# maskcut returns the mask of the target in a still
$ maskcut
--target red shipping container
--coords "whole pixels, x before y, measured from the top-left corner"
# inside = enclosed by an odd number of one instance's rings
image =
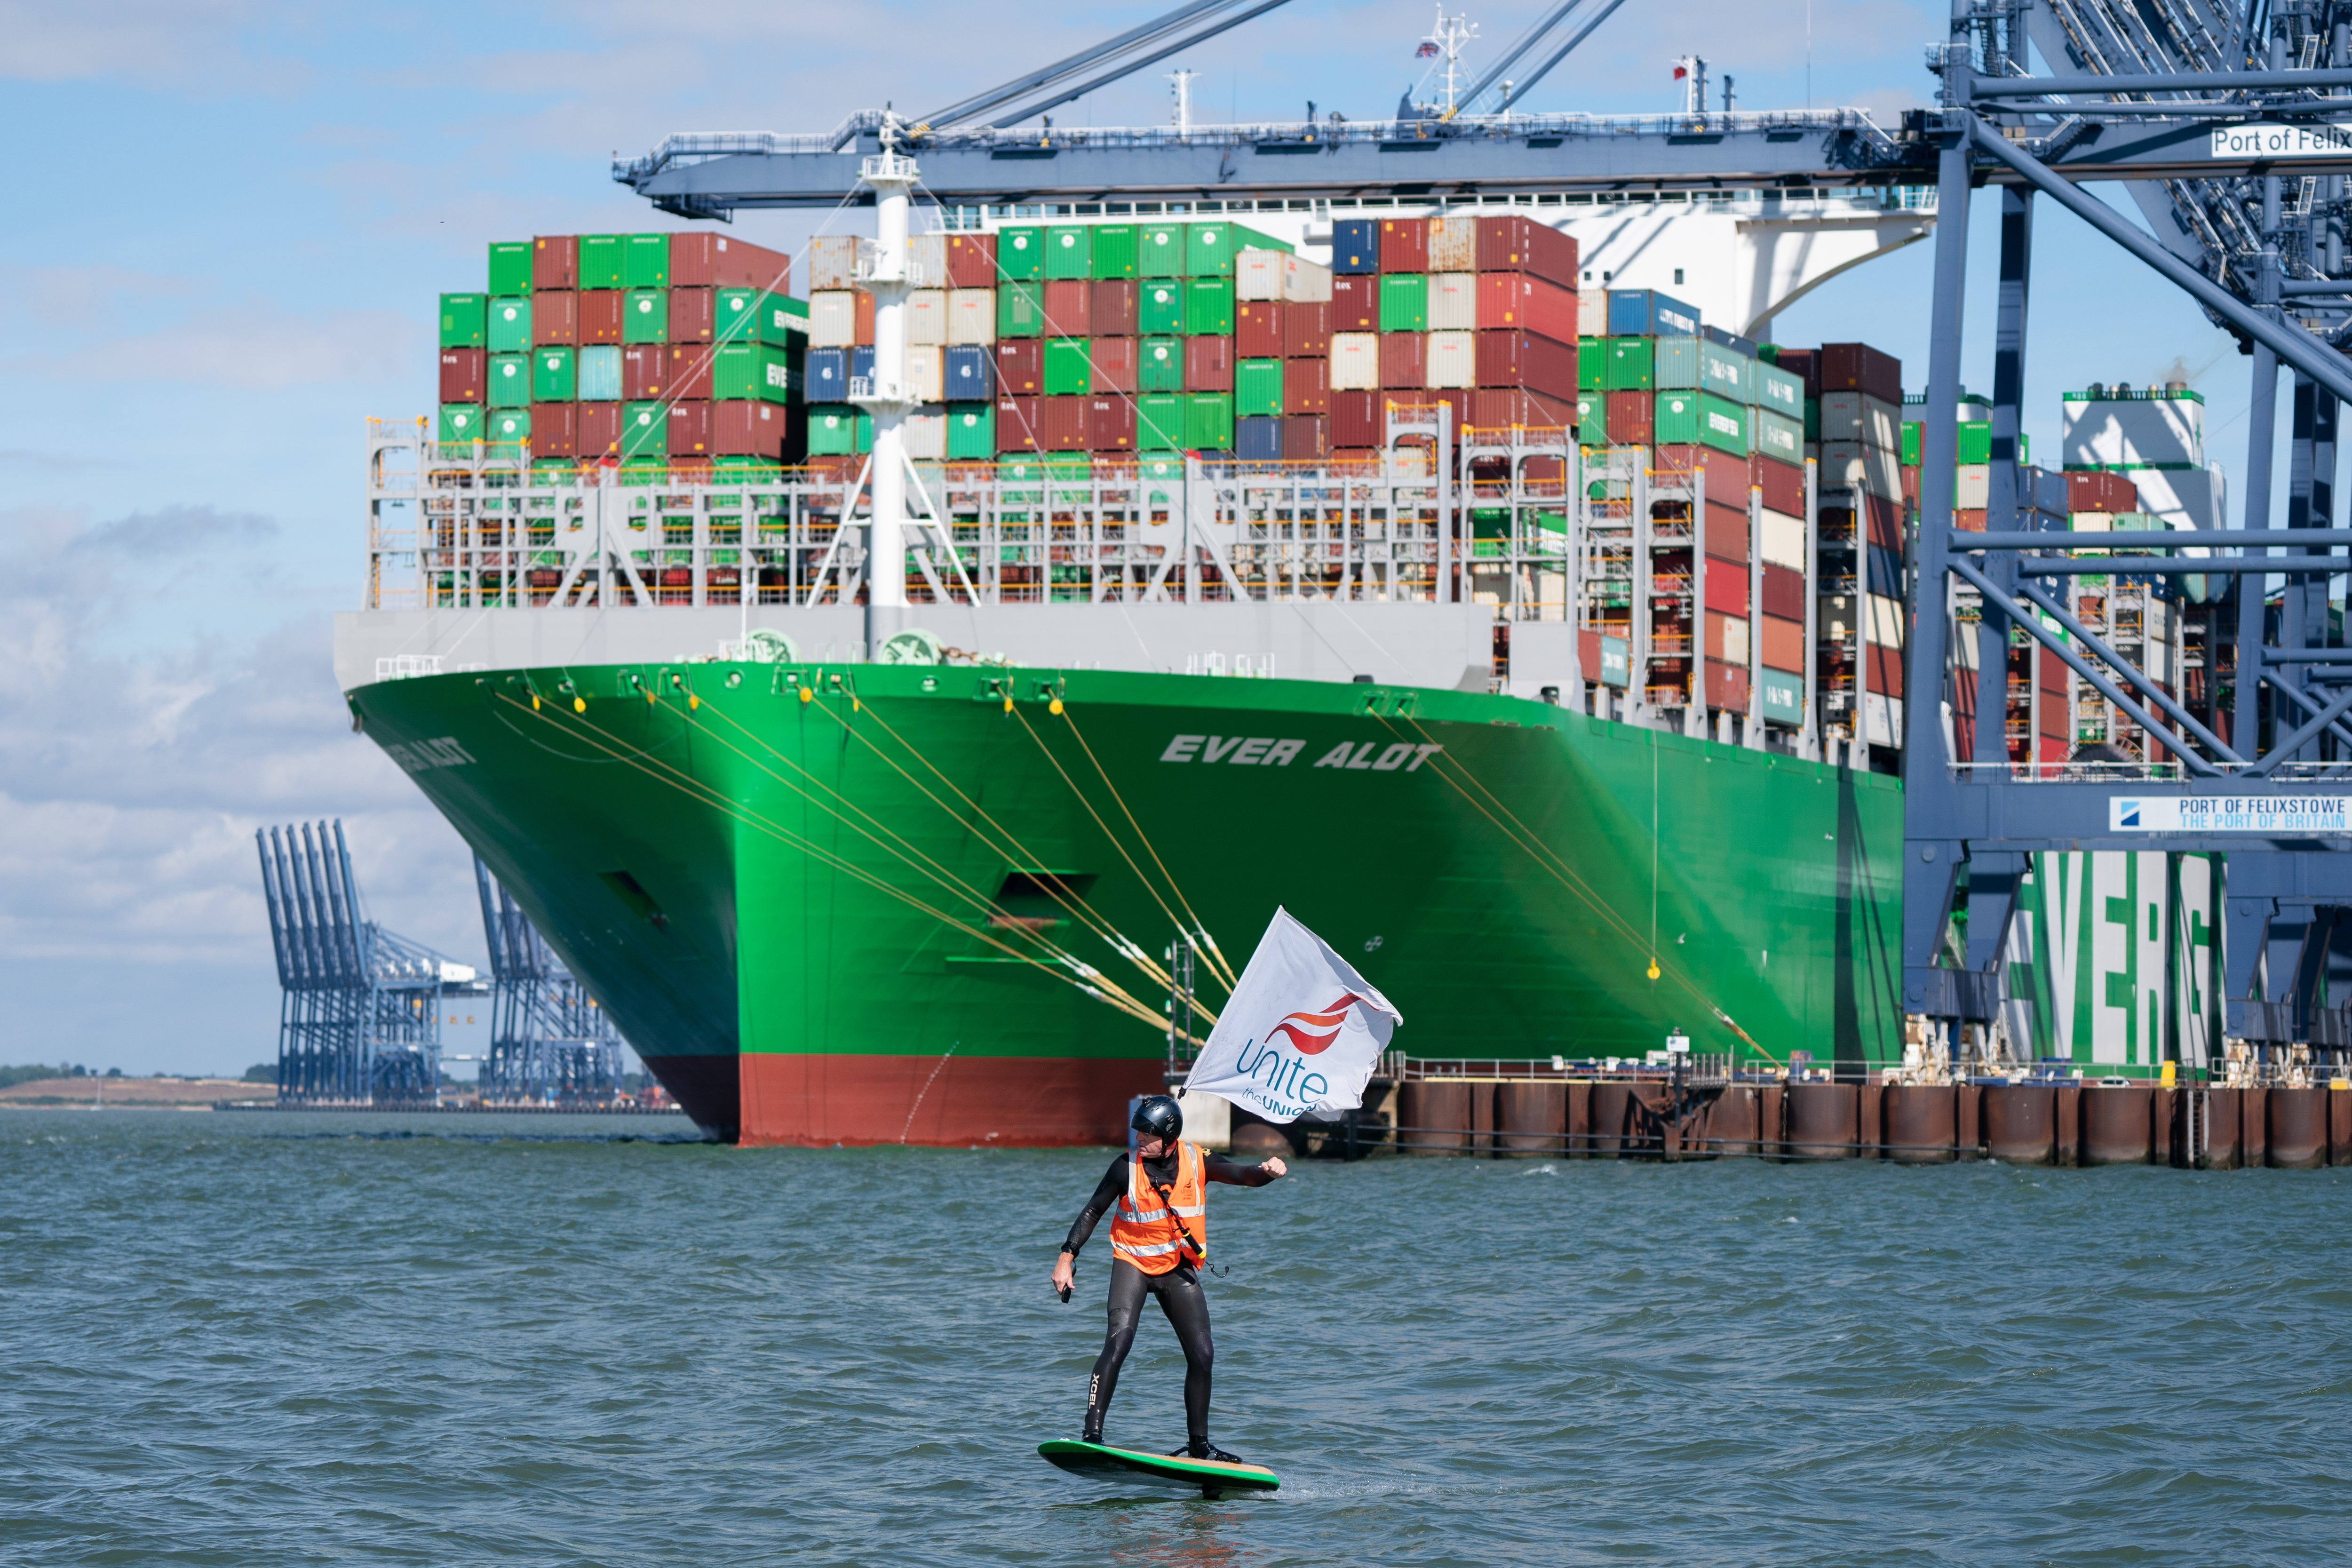
[[[1749,676],[1745,668],[1709,659],[1705,662],[1705,705],[1711,710],[1746,711],[1749,704]]]
[[[638,344],[625,346],[623,351],[623,398],[631,401],[659,399],[667,391],[670,378],[670,350],[667,345]]]
[[[576,293],[576,341],[583,345],[617,343],[622,341],[623,307],[624,296],[620,290],[596,290]]]
[[[1092,398],[1077,395],[1051,395],[1040,399],[1041,449],[1056,452],[1081,452],[1087,449],[1088,418]]]
[[[1579,337],[1580,308],[1576,291],[1522,273],[1481,274],[1477,282],[1476,325],[1480,331],[1524,331],[1574,348]]]
[[[2038,673],[2041,685],[2045,693],[2063,696],[2071,670],[2056,654],[2044,647],[2034,650],[2038,656]]]
[[[1801,378],[1804,384],[1804,395],[1818,399],[1822,395],[1820,370],[1820,350],[1781,348],[1777,355],[1777,368]]]
[[[1760,608],[1765,616],[1776,616],[1802,623],[1806,609],[1805,576],[1801,571],[1767,563],[1761,566]],[[1792,665],[1775,668],[1800,668]]]
[[[1708,447],[1670,444],[1658,446],[1654,451],[1654,467],[1663,472],[1705,474],[1705,492],[1710,503],[1737,507],[1744,515],[1748,504],[1749,489],[1748,460]],[[1612,440],[1616,434],[1612,425]]]
[[[667,280],[672,288],[742,288],[764,289],[782,294],[789,292],[789,256],[730,236],[709,233],[681,233],[671,236]]]
[[[707,288],[672,288],[668,293],[667,336],[671,343],[706,343],[711,342],[714,332],[714,290]]]
[[[995,289],[999,281],[995,257],[996,237],[992,234],[950,235],[946,237],[948,278],[945,286],[961,289]]]
[[[1130,451],[1134,450],[1136,437],[1135,403],[1128,396],[1096,396],[1087,399],[1086,448],[1097,453]]]
[[[1288,301],[1283,307],[1283,353],[1286,358],[1328,358],[1330,353],[1331,309],[1327,301]]]
[[[706,455],[711,453],[714,429],[710,403],[705,401],[677,401],[668,405],[667,451],[671,457]]]
[[[797,405],[775,404],[761,400],[730,400],[713,403],[713,455],[749,457],[782,461],[793,455],[792,425],[799,411]]]
[[[1286,361],[1284,366],[1284,412],[1290,416],[1326,415],[1330,411],[1330,394],[1328,388],[1328,360],[1303,358]]]
[[[532,342],[534,346],[569,345],[579,342],[577,303],[579,296],[572,291],[535,291],[532,297]]]
[[[578,237],[537,237],[532,247],[532,287],[534,293],[542,290],[572,290],[577,288]]]
[[[1820,381],[1824,392],[1857,390],[1899,406],[1902,403],[1901,364],[1895,358],[1864,343],[1832,343],[1820,348]]]
[[[1904,686],[1903,650],[1871,643],[1866,648],[1868,690],[1897,698],[1902,697]]]
[[[1089,316],[1089,335],[1096,337],[1132,338],[1138,335],[1138,284],[1129,279],[1094,281]]]
[[[1986,531],[1987,510],[1979,509],[1969,510],[1956,510],[1953,515],[1955,528],[1961,531]]]
[[[1748,573],[1744,563],[1727,563],[1710,555],[1706,563],[1704,603],[1706,609],[1728,616],[1744,618],[1751,613]]]
[[[679,344],[670,347],[668,395],[679,399],[706,400],[711,395],[713,349],[701,344]]]
[[[1769,612],[1756,623],[1759,662],[1765,668],[1801,673],[1806,668],[1804,627],[1801,618],[1790,619],[1776,616]]]
[[[994,421],[997,450],[1002,454],[1040,450],[1044,447],[1043,414],[1039,396],[1002,396],[997,400]]]
[[[1184,339],[1184,390],[1189,393],[1231,392],[1234,388],[1234,339],[1219,336],[1194,336]]]
[[[1522,331],[1479,331],[1476,340],[1476,378],[1481,387],[1523,387],[1573,403],[1578,395],[1578,353],[1576,345]]]
[[[1423,273],[1428,272],[1427,258],[1428,221],[1424,216],[1382,220],[1380,247],[1380,269],[1382,274]]]
[[[1285,306],[1279,301],[1249,300],[1236,303],[1234,332],[1236,358],[1283,358],[1286,344],[1284,326]]]
[[[579,456],[577,403],[538,403],[530,405],[531,434],[529,442],[533,458],[575,458]]]
[[[1379,447],[1384,441],[1384,409],[1380,394],[1368,391],[1342,391],[1329,394],[1332,437],[1336,447],[1344,450]]]
[[[599,458],[618,453],[622,432],[623,408],[620,403],[598,402],[577,404],[576,447],[579,455],[585,458]]]
[[[1528,485],[1557,484],[1564,483],[1566,476],[1566,464],[1563,457],[1528,456],[1521,460],[1521,474],[1523,481]],[[1572,426],[1574,410],[1571,405],[1569,411]]]
[[[1757,454],[1750,459],[1750,481],[1761,493],[1764,509],[1790,516],[1803,518],[1805,489],[1803,468]]]
[[[2140,510],[2136,485],[2125,474],[2101,470],[2066,473],[2069,512],[2114,513],[2132,512]]]
[[[1042,340],[1034,338],[1003,340],[994,345],[997,388],[1001,395],[1024,397],[1033,396],[1042,392]]]
[[[1918,465],[1904,465],[1899,469],[1903,501],[1916,508],[1919,503],[1920,493],[1919,489],[1920,468]]]
[[[679,482],[698,484],[709,484],[714,472],[714,465],[708,456],[680,456],[673,454],[669,459],[668,468],[671,477]]]
[[[1639,391],[1620,391],[1605,393],[1605,423],[1611,443],[1621,446],[1648,446],[1652,444],[1654,405],[1652,394]]]
[[[855,291],[854,308],[855,311],[853,342],[855,346],[873,346],[875,342],[875,299],[869,291],[859,289]]]
[[[1459,441],[1459,433],[1470,421],[1472,391],[1466,389],[1423,389],[1409,396],[1389,397],[1389,402],[1399,407],[1411,406],[1433,410],[1442,405],[1452,409],[1452,426]]]
[[[1138,342],[1132,338],[1097,337],[1088,343],[1091,364],[1089,389],[1090,394],[1132,395],[1136,390],[1138,354]]]
[[[451,349],[441,351],[438,401],[442,403],[479,403],[483,401],[486,362],[486,351],[479,349]]]
[[[1881,497],[1864,495],[1863,499],[1867,544],[1901,551],[1906,543],[1903,512],[1900,503]]]
[[[1743,508],[1723,505],[1710,500],[1706,503],[1703,520],[1703,540],[1706,554],[1719,561],[1737,563],[1743,574],[1749,558],[1749,516]]]
[[[1294,414],[1286,416],[1282,422],[1282,457],[1287,462],[1320,461],[1330,452],[1329,420],[1321,415]]]
[[[1087,279],[1048,279],[1043,284],[1043,312],[1045,335],[1085,339],[1090,332],[1093,287]]]
[[[1382,333],[1380,339],[1381,384],[1383,389],[1420,393],[1426,388],[1426,340],[1424,334],[1414,332]]]
[[[1482,430],[1535,429],[1567,430],[1576,426],[1575,403],[1522,388],[1481,388],[1474,392],[1471,401],[1471,424]],[[1559,478],[1559,459],[1550,459],[1555,468],[1549,477],[1556,482]],[[1530,471],[1537,459],[1528,459]]]
[[[1379,328],[1378,277],[1373,274],[1337,276],[1332,280],[1333,293],[1329,310],[1329,330],[1334,332],[1377,331]]]
[[[1574,237],[1523,216],[1481,218],[1476,222],[1476,268],[1480,273],[1523,272],[1573,290],[1579,283],[1579,252]]]

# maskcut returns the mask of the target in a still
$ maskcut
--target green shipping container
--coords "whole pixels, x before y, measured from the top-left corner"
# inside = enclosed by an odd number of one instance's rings
[[[486,403],[492,408],[524,408],[531,400],[531,356],[525,353],[490,355],[488,361]]]
[[[480,294],[442,294],[440,298],[441,326],[439,346],[443,348],[486,347],[487,297]]]
[[[1006,282],[996,290],[998,338],[1034,337],[1043,335],[1045,323],[1042,301],[1042,284],[1037,282]]]
[[[950,405],[946,414],[947,429],[945,453],[949,460],[992,460],[996,455],[993,426],[994,405],[987,403]]]
[[[1581,337],[1579,341],[1579,389],[1584,391],[1604,391],[1607,363],[1606,340],[1599,337]]]
[[[1804,424],[1806,439],[1809,443],[1819,442],[1821,437],[1820,399],[1808,397],[1805,402]]]
[[[1427,331],[1427,278],[1421,274],[1389,274],[1380,277],[1379,306],[1379,328],[1383,332],[1419,332]]]
[[[568,345],[538,348],[531,353],[530,400],[534,402],[565,402],[576,400],[577,389],[575,350]]]
[[[659,400],[625,403],[621,437],[621,454],[624,459],[640,459],[667,455],[667,405]]]
[[[1757,406],[1797,422],[1801,432],[1805,401],[1802,379],[1770,364],[1759,363],[1755,369]]]
[[[1084,395],[1090,390],[1092,363],[1089,341],[1082,339],[1053,338],[1043,344],[1043,381],[1045,393],[1049,395]]]
[[[531,305],[528,295],[515,297],[492,297],[488,303],[487,314],[488,347],[492,353],[528,353],[531,348]]]
[[[1138,390],[1143,393],[1175,393],[1183,391],[1184,368],[1181,339],[1174,337],[1153,337],[1142,340],[1139,349]]]
[[[1187,449],[1205,451],[1231,451],[1234,442],[1233,396],[1227,393],[1189,394],[1185,397],[1183,443]]]
[[[532,288],[532,247],[527,242],[494,242],[488,246],[488,290],[491,296],[529,294]]]
[[[1184,330],[1184,290],[1181,283],[1174,281],[1150,281],[1139,285],[1138,306],[1139,331],[1145,336],[1181,334]]]
[[[1759,405],[1752,411],[1752,448],[1757,454],[1801,468],[1804,460],[1804,444],[1802,426],[1800,422]]]
[[[1693,336],[1662,336],[1653,340],[1652,383],[1657,390],[1706,390],[1746,405],[1750,400],[1754,361],[1708,340]]]
[[[1183,331],[1190,336],[1228,336],[1234,331],[1234,287],[1230,278],[1201,277],[1187,279],[1182,286],[1184,304]]]
[[[1802,722],[1805,679],[1802,675],[1759,667],[1757,684],[1762,715],[1768,720],[1792,724]]]
[[[528,407],[520,408],[493,409],[487,416],[488,440],[499,446],[519,445],[529,440],[530,434],[530,420]]]
[[[1653,340],[1645,338],[1608,338],[1603,385],[1608,390],[1652,390],[1654,384]],[[1654,439],[1664,442],[1674,439],[1659,433]]]
[[[1241,225],[1221,221],[1201,221],[1185,226],[1185,276],[1197,278],[1214,277],[1230,278],[1233,274],[1238,251],[1250,248],[1290,252],[1292,246]]]
[[[1738,456],[1746,457],[1749,451],[1749,417],[1747,405],[1713,393],[1702,391],[1698,394],[1699,443]]]
[[[1000,281],[1033,282],[1045,278],[1045,230],[1035,226],[1016,226],[999,229],[997,236],[997,265]]]
[[[1277,359],[1246,359],[1239,361],[1235,368],[1234,412],[1237,417],[1279,416],[1284,412],[1284,362]]]
[[[1135,465],[1137,478],[1146,481],[1182,481],[1186,476],[1184,460],[1180,457],[1172,456],[1143,457]]]
[[[625,288],[625,237],[614,235],[582,236],[579,252],[578,287],[584,290],[609,290]]]
[[[716,335],[719,342],[757,343],[783,348],[804,342],[808,330],[808,309],[806,301],[762,290],[739,288],[717,290],[714,300]]]
[[[1695,391],[1673,391],[1655,394],[1653,422],[1653,440],[1659,445],[1697,445],[1700,437],[1699,395]]]
[[[1082,279],[1092,277],[1091,250],[1092,230],[1084,225],[1053,226],[1045,231],[1045,278],[1050,279]]]
[[[1958,462],[1964,465],[1990,463],[1991,459],[1990,444],[1990,424],[1986,421],[1961,421],[1958,427]],[[492,326],[495,337],[495,319]]]
[[[1180,278],[1185,275],[1185,226],[1182,223],[1142,225],[1139,230],[1138,276],[1145,278]]]
[[[1123,279],[1137,277],[1139,230],[1133,224],[1098,226],[1093,229],[1091,239],[1091,276],[1097,279]]]
[[[807,449],[812,457],[854,455],[859,448],[857,442],[858,410],[849,405],[826,405],[812,406],[807,415]]]
[[[799,357],[775,346],[755,343],[728,343],[719,345],[712,356],[712,398],[719,400],[756,400],[782,404],[801,401],[804,387]]]
[[[669,284],[670,237],[667,234],[638,234],[625,237],[623,286],[628,289],[667,289]]]
[[[1184,439],[1185,399],[1181,393],[1147,393],[1137,399],[1136,444],[1137,451],[1173,451],[1181,448]]]
[[[627,344],[665,343],[667,340],[667,291],[664,289],[632,289],[624,296],[623,343]]]
[[[1906,421],[1902,424],[1899,443],[1899,463],[1903,466],[1919,466],[1921,462],[1921,422]],[[1817,405],[1808,405],[1813,413],[1817,426]]]
[[[439,411],[437,440],[446,444],[458,444],[483,439],[483,410],[479,405],[468,404],[442,405]]]
[[[1578,440],[1580,446],[1603,447],[1610,443],[1606,425],[1606,395],[1602,392],[1580,392],[1578,398]]]

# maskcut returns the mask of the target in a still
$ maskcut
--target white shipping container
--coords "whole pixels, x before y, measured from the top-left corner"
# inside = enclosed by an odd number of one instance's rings
[[[1426,293],[1426,323],[1431,331],[1473,331],[1477,326],[1477,281],[1475,273],[1466,272],[1433,273],[1428,277]]]
[[[1600,338],[1608,336],[1607,319],[1607,289],[1586,289],[1578,290],[1579,336]]]
[[[1744,666],[1749,663],[1751,626],[1748,619],[1710,611],[1706,613],[1705,657],[1735,665]]]
[[[1759,553],[1767,563],[1803,572],[1808,566],[1806,525],[1803,519],[1759,509]]]
[[[1328,386],[1333,391],[1380,390],[1379,334],[1367,332],[1333,333]]]
[[[1458,216],[1454,218],[1435,217],[1428,221],[1426,263],[1430,272],[1475,272],[1476,267],[1475,218]]]
[[[1821,400],[1821,437],[1823,441],[1853,442],[1899,453],[1902,418],[1900,408],[1883,400],[1856,391],[1825,392]]]
[[[1426,386],[1434,389],[1471,388],[1476,384],[1475,331],[1442,331],[1426,333]]]
[[[1881,499],[1898,501],[1903,498],[1898,453],[1857,442],[1821,442],[1819,485],[1823,489],[1857,489]]]
[[[945,289],[917,289],[909,292],[907,301],[907,339],[910,345],[938,346],[947,343],[947,304]]]
[[[1893,746],[1901,744],[1903,725],[1903,700],[1874,691],[1864,692],[1862,740],[1872,745]]]
[[[944,355],[941,347],[930,345],[910,346],[907,349],[907,384],[908,395],[920,402],[936,403],[944,401]]]
[[[1983,510],[1989,506],[1990,464],[1961,464],[1957,467],[1955,509],[1961,510]]]
[[[2139,398],[2092,398],[2086,394],[2066,394],[2062,400],[2062,463],[2068,468],[2135,466],[2196,469],[2203,468],[2204,405],[2194,393]]]
[[[1235,264],[1235,296],[1238,300],[1328,302],[1331,298],[1331,274],[1328,268],[1291,253],[1260,249],[1246,249],[1237,254]]]
[[[902,437],[907,458],[918,461],[944,459],[947,432],[947,418],[943,409],[935,406],[919,409],[906,416],[902,428]]]
[[[809,289],[813,296],[821,290],[851,289],[855,281],[855,268],[858,241],[855,236],[820,236],[811,239],[807,253]]]
[[[922,289],[943,289],[947,282],[946,235],[938,233],[914,235],[909,237],[909,261],[912,271],[909,281]]]
[[[945,343],[950,346],[986,346],[995,342],[996,309],[995,291],[990,289],[957,289],[947,291],[945,313]]]
[[[1898,599],[1874,594],[1865,595],[1867,616],[1865,639],[1874,645],[1899,648],[1904,645],[1905,618],[1903,602]]]
[[[809,346],[818,348],[847,348],[855,345],[856,320],[856,291],[845,288],[813,291],[810,297]]]

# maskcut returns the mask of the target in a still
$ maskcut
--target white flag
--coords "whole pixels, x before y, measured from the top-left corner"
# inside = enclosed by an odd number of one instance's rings
[[[1325,1120],[1359,1106],[1378,1059],[1402,1019],[1401,1014],[1330,947],[1285,910],[1278,909],[1187,1078],[1186,1092],[1215,1094],[1271,1122],[1286,1124],[1307,1113]]]

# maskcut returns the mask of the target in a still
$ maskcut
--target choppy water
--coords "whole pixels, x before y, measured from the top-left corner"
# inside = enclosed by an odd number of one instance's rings
[[[2312,1563],[2349,1555],[2347,1172],[2226,1173],[1405,1161],[1305,1165],[1272,1189],[1213,1194],[1218,1441],[1286,1474],[1277,1497],[1213,1503],[1066,1478],[1033,1456],[1038,1439],[1073,1433],[1100,1331],[1106,1244],[1090,1247],[1069,1307],[1044,1281],[1062,1230],[1108,1157],[1090,1152],[732,1151],[633,1121],[40,1111],[0,1117],[0,1561],[52,1563]],[[1112,1439],[1166,1447],[1181,1439],[1180,1358],[1153,1309],[1113,1410]]]

